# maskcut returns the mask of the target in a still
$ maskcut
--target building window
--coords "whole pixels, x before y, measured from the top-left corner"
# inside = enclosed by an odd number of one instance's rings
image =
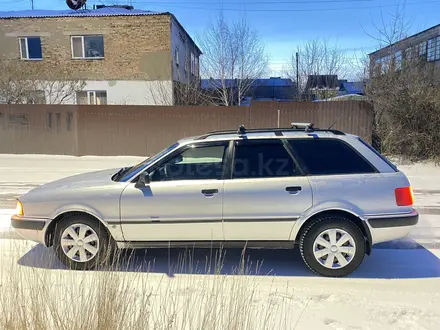
[[[189,70],[189,60],[188,55],[185,55],[185,72],[188,72]]]
[[[104,58],[104,36],[95,35],[93,36],[71,36],[72,57],[75,59],[95,59]]]
[[[427,57],[428,61],[433,61],[440,60],[440,36],[438,36],[427,41]]]
[[[19,38],[20,49],[21,59],[26,60],[41,60],[42,58],[42,50],[41,41],[40,37],[22,37],[24,38]]]
[[[427,51],[427,43],[428,42],[424,41],[422,42],[416,46],[418,51],[418,56],[421,57],[426,57]]]
[[[381,58],[376,61],[377,62],[378,62],[379,69],[381,73],[387,73],[389,70],[391,60],[391,56],[389,55],[386,56]]]
[[[82,105],[106,105],[107,103],[107,92],[105,91],[79,91],[81,92],[77,92],[76,96],[77,100],[77,104]]]
[[[440,60],[440,36],[437,36],[436,41],[436,45],[435,50],[436,48],[435,55],[435,60]]]
[[[395,54],[395,69],[396,71],[401,70],[402,64],[402,53],[401,51],[397,51]]]
[[[178,67],[179,65],[179,49],[176,45],[174,52],[174,57],[175,63]]]
[[[411,48],[408,48],[404,50],[402,56],[403,54],[402,61],[402,66],[406,66],[411,59]]]
[[[195,56],[192,52],[191,54],[191,73],[194,74],[195,72]]]
[[[436,38],[434,38],[429,40],[428,39],[427,46],[427,57],[428,61],[433,61],[435,60],[436,42]]]
[[[199,59],[197,56],[195,59],[195,73],[194,73],[197,77],[199,74]]]

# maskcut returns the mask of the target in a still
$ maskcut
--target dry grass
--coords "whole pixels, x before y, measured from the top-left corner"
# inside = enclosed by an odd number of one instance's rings
[[[175,263],[169,265],[173,272],[188,274],[171,276],[145,271],[148,265],[142,265],[131,256],[121,256],[106,270],[84,272],[52,269],[55,261],[45,255],[37,256],[40,268],[19,265],[17,262],[28,249],[23,248],[24,242],[12,240],[0,247],[1,256],[0,285],[0,330],[79,329],[210,329],[276,329],[293,328],[294,322],[289,318],[300,309],[287,295],[288,287],[281,293],[267,285],[268,278],[263,276],[246,276],[259,271],[259,265],[252,265],[243,257],[235,272],[236,275],[219,275],[223,265],[224,251],[212,251],[207,257],[204,265],[197,264],[191,251],[184,252]],[[262,287],[260,282],[264,279],[266,284]]]

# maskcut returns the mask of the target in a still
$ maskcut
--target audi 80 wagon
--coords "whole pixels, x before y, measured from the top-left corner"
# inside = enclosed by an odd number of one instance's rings
[[[359,137],[334,130],[315,129],[312,124],[293,124],[292,128],[256,129],[214,132],[201,136],[183,139],[154,156],[132,167],[107,170],[73,176],[40,186],[19,198],[16,214],[10,219],[16,231],[25,238],[54,248],[60,260],[72,269],[89,269],[99,266],[112,256],[108,251],[118,248],[242,246],[252,248],[291,248],[298,246],[305,264],[313,271],[324,276],[343,276],[355,271],[375,244],[404,237],[418,223],[418,214],[413,208],[414,197],[408,178],[395,166]]]

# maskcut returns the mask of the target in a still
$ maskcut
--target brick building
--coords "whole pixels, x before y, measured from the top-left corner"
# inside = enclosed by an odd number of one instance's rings
[[[67,80],[82,79],[85,83],[84,88],[62,102],[69,104],[125,104],[148,105],[174,105],[174,87],[177,82],[186,83],[199,77],[199,58],[201,51],[173,14],[166,12],[155,12],[116,7],[106,7],[92,10],[45,10],[0,12],[0,61],[16,62],[24,71],[31,69],[51,70],[55,78]],[[68,78],[64,67],[69,67]],[[34,91],[44,95],[46,91]]]

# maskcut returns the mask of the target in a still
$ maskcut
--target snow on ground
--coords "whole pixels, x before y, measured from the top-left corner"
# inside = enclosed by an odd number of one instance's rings
[[[11,223],[10,218],[13,214],[15,210],[11,209],[12,210],[6,209],[0,209],[0,231],[7,229],[9,230],[10,229],[10,225]]]
[[[426,249],[410,250],[377,250],[372,257],[368,257],[357,271],[349,277],[337,279],[321,278],[310,274],[297,251],[261,251],[249,252],[254,266],[257,260],[264,260],[262,268],[257,275],[253,274],[224,277],[239,264],[241,251],[228,250],[226,261],[220,276],[204,272],[172,271],[173,265],[180,262],[177,251],[168,256],[167,250],[155,249],[143,253],[136,253],[137,258],[133,264],[122,262],[121,271],[116,273],[120,279],[139,287],[139,295],[147,296],[152,292],[151,308],[166,307],[169,314],[171,307],[179,313],[187,312],[188,317],[193,313],[204,315],[205,309],[211,306],[207,302],[213,296],[208,287],[217,288],[216,305],[223,301],[226,305],[243,302],[250,305],[244,311],[253,314],[259,307],[262,311],[253,317],[258,320],[253,329],[393,329],[440,329],[440,260]],[[56,294],[61,303],[69,296],[66,292],[80,292],[75,298],[75,303],[85,300],[79,289],[91,282],[94,288],[98,283],[93,276],[103,272],[78,272],[66,270],[56,259],[51,249],[24,241],[10,240],[0,240],[0,265],[7,265],[12,262],[18,265],[12,278],[24,278],[32,288],[45,285],[44,295]],[[200,249],[191,257],[195,265],[198,261],[203,266],[206,252]],[[266,316],[277,322],[271,326],[258,323],[264,321]],[[0,270],[0,285],[6,286],[10,285],[6,277],[2,280],[2,274]],[[154,261],[154,266],[147,271],[145,262]],[[229,312],[226,307],[218,316],[220,318]],[[192,327],[208,329],[212,327]],[[72,303],[67,299],[67,305]]]

